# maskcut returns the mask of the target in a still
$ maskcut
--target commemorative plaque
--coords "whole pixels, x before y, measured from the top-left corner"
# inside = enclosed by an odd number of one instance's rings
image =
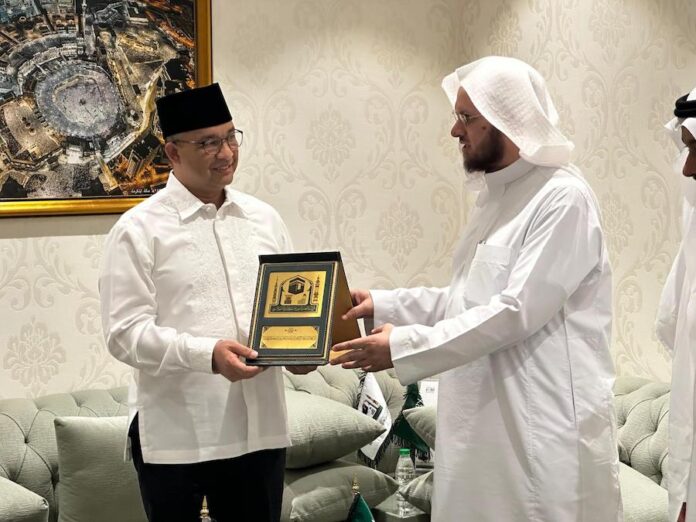
[[[350,292],[339,252],[318,252],[314,253],[259,255],[259,269],[249,337],[250,347],[259,353],[258,359],[247,359],[246,364],[267,366],[282,365],[324,365],[330,360],[332,344],[360,337],[360,332],[357,320],[343,320],[342,315],[352,307]]]

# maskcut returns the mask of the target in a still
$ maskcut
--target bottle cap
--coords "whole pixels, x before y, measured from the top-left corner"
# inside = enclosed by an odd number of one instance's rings
[[[400,456],[406,455],[404,456],[410,456],[410,449],[406,448],[401,448],[399,454],[400,452]]]

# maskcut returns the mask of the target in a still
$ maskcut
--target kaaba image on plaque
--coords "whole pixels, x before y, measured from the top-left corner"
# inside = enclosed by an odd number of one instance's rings
[[[360,337],[357,320],[343,320],[341,316],[353,306],[339,251],[311,253],[261,255],[249,339],[250,347],[258,352],[258,359],[246,360],[248,365],[324,365],[330,360],[332,344]]]

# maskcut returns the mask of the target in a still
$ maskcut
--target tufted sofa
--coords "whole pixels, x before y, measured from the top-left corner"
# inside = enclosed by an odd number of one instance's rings
[[[621,488],[626,522],[667,522],[668,518],[667,510],[668,500],[665,477],[668,459],[668,433],[669,385],[640,378],[622,377],[617,379],[614,388],[618,433],[619,458],[621,462],[620,474]]]
[[[53,421],[56,416],[121,416],[127,413],[125,387],[109,390],[93,390],[54,395],[33,399],[13,399],[0,401],[0,520],[18,522],[57,521],[60,501],[58,493],[59,474],[55,434]],[[667,456],[667,424],[669,397],[669,385],[636,378],[618,378],[615,387],[615,406],[619,428],[619,454],[621,462],[621,486],[627,522],[660,522],[667,519],[667,493],[664,487]],[[349,406],[356,404],[359,382],[357,373],[328,367],[304,376],[286,375],[286,388],[323,396]],[[394,418],[402,407],[404,389],[390,373],[382,372],[377,378]],[[3,518],[3,509],[11,509],[11,500],[19,496],[33,500],[35,509],[30,513],[10,512],[13,518]],[[396,448],[390,448],[380,464],[381,471],[393,471],[397,453]],[[286,493],[290,492],[295,471],[288,470]],[[384,515],[377,512],[377,520],[385,520]]]
[[[127,416],[127,389],[123,387],[107,390],[91,390],[52,395],[33,399],[18,399],[0,400],[0,522],[57,522],[60,503],[59,490],[60,478],[54,421],[56,417],[78,416],[97,417]],[[359,380],[357,372],[331,367],[324,367],[305,376],[285,375],[285,388],[322,396],[352,407],[357,403]],[[405,388],[389,372],[379,372],[377,379],[391,413],[395,418],[401,410]],[[290,504],[293,498],[293,486],[296,481],[305,481],[315,469],[308,470],[287,470],[284,503]],[[390,447],[380,463],[380,470],[393,471],[398,455],[398,448]],[[355,462],[355,456],[351,455],[334,462],[334,466],[348,466]],[[330,466],[316,466],[316,474],[330,472]],[[284,505],[283,520],[289,520],[289,509]],[[34,507],[24,512],[18,509],[18,505]]]
[[[623,503],[625,522],[668,522],[668,496],[665,487],[665,473],[667,461],[667,438],[669,395],[669,385],[638,378],[623,377],[617,379],[614,388],[614,403],[618,427],[618,454],[620,462],[619,479]],[[401,490],[404,496],[426,513],[430,513],[433,476],[430,472],[416,479]],[[406,411],[406,417],[416,431],[430,444],[434,444],[435,434],[436,413],[434,408]]]

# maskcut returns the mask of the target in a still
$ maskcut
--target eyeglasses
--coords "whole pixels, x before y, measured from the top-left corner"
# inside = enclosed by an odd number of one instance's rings
[[[473,115],[469,115],[464,113],[458,112],[457,112],[453,110],[452,113],[455,119],[462,123],[465,127],[466,126],[473,120],[482,116],[481,114]]]
[[[238,129],[234,129],[223,138],[210,138],[203,140],[194,141],[186,140],[171,140],[175,143],[181,142],[196,145],[203,150],[205,154],[212,155],[218,155],[222,148],[223,142],[226,142],[228,146],[231,150],[236,151],[242,145],[243,139],[243,131]]]

